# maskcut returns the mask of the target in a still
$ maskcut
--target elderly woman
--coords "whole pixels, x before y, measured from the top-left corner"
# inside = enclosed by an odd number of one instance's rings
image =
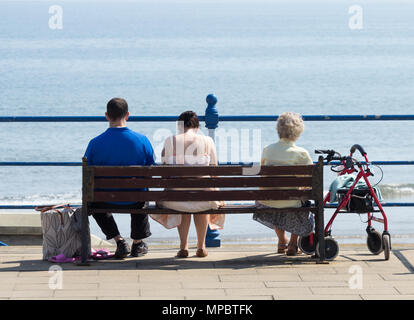
[[[304,130],[304,123],[302,117],[297,113],[286,112],[279,116],[277,123],[277,130],[280,140],[264,148],[261,159],[261,165],[268,165],[282,166],[291,165],[308,165],[312,164],[312,160],[308,152],[304,149],[295,145],[295,143]],[[285,253],[290,256],[298,254],[298,236],[305,236],[310,234],[313,229],[313,221],[309,213],[303,212],[299,213],[285,213],[263,214],[258,213],[254,214],[253,219],[275,230],[278,240],[278,253]],[[258,201],[257,205],[261,207],[284,208],[305,206],[305,204],[298,200],[282,200],[277,201]],[[285,231],[291,233],[290,241],[286,238]]]
[[[206,166],[218,164],[216,149],[214,142],[211,138],[198,133],[199,125],[197,114],[192,111],[186,111],[179,116],[178,123],[178,134],[166,139],[162,153],[162,161],[164,164],[187,165],[197,165]],[[191,214],[176,214],[160,215],[152,214],[151,217],[168,229],[177,227],[180,239],[180,249],[176,256],[180,258],[185,258],[189,256],[188,245],[188,237],[191,220]],[[197,247],[196,256],[200,257],[204,257],[208,255],[205,246],[205,239],[208,225],[212,229],[219,229],[223,228],[224,222],[224,214],[197,214],[193,216],[197,237]],[[156,203],[160,207],[188,213],[201,212],[212,209],[216,209],[224,205],[224,202],[212,201],[160,201]]]

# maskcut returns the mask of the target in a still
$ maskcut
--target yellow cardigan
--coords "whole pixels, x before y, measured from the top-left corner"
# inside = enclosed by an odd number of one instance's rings
[[[277,166],[296,165],[309,165],[314,164],[307,150],[303,148],[296,146],[294,142],[284,139],[282,139],[278,142],[265,147],[262,152],[261,163],[263,165],[273,165]],[[276,201],[258,201],[263,205],[276,208],[301,207],[302,205],[301,201],[297,200],[280,200]],[[260,188],[263,189],[276,189],[274,188]]]

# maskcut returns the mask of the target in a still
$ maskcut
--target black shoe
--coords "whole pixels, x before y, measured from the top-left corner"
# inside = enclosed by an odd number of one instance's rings
[[[136,257],[141,256],[147,254],[148,250],[148,248],[147,244],[143,241],[142,241],[138,243],[133,243],[132,245],[131,252],[131,256]]]
[[[128,244],[127,243],[124,239],[117,241],[117,248],[115,254],[115,258],[119,259],[123,259],[124,258],[130,253],[130,249]]]

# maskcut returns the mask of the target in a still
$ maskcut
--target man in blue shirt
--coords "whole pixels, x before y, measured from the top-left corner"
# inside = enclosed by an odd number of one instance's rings
[[[127,102],[123,99],[119,98],[113,98],[108,102],[107,107],[106,118],[109,122],[109,128],[103,133],[90,141],[86,151],[85,156],[89,165],[110,166],[127,165],[152,165],[155,163],[153,149],[147,137],[129,129],[126,125],[129,115]],[[151,235],[148,217],[146,214],[131,214],[131,237],[133,241],[131,250],[125,239],[121,236],[113,216],[109,213],[105,214],[92,214],[108,240],[113,238],[117,244],[117,248],[115,253],[115,257],[120,258],[124,258],[129,254],[135,257],[148,253],[148,248],[146,244],[143,240]],[[121,203],[98,203],[94,204],[95,209],[101,207],[110,208],[114,206],[119,207],[120,204],[127,209],[136,208],[143,208],[144,202],[129,203],[131,202]]]

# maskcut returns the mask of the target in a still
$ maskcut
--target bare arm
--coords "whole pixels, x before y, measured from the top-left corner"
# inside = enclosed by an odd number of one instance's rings
[[[218,165],[218,159],[217,155],[216,146],[212,138],[209,138],[208,140],[209,146],[208,146],[210,153],[210,165]]]

